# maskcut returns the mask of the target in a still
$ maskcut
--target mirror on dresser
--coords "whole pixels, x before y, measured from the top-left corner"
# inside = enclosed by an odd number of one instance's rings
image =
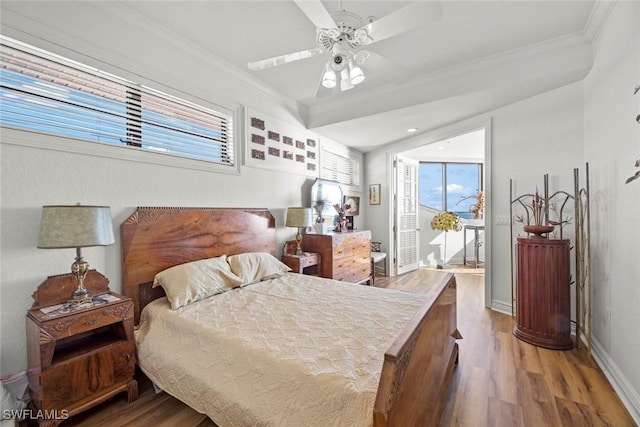
[[[336,181],[317,178],[314,182],[311,188],[310,204],[314,212],[314,220],[315,224],[324,223],[326,227],[333,228],[334,222],[337,212],[334,207],[335,204],[342,204],[342,197],[343,193],[340,184]],[[317,219],[323,218],[324,222]]]

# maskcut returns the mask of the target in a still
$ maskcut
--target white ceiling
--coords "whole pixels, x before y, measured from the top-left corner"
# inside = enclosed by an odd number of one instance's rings
[[[298,103],[308,128],[364,152],[415,135],[406,133],[406,128],[417,128],[419,134],[582,79],[591,67],[591,38],[603,19],[596,0],[556,1],[521,0],[501,1],[442,1],[442,17],[415,30],[371,44],[367,49],[393,62],[406,72],[398,82],[398,72],[390,74],[376,63],[364,63],[365,81],[351,90],[322,98],[314,98],[324,64],[331,58],[329,53],[259,71],[249,71],[246,63],[315,47],[316,27],[293,1],[240,1],[136,1],[103,3],[103,7],[124,7],[131,14],[137,14],[144,25],[157,23],[165,33],[196,46],[255,80],[260,85]],[[325,1],[321,2],[330,13],[342,9],[365,17],[374,16],[378,19],[412,3],[403,1]]]
[[[424,160],[445,162],[449,161],[464,162],[477,162],[484,163],[485,153],[485,129],[481,129],[442,140],[420,146],[416,148],[400,153],[402,156],[414,159],[420,161]]]

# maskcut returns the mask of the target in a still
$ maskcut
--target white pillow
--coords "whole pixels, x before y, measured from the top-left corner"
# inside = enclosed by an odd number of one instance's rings
[[[190,262],[172,267],[157,274],[154,279],[153,287],[162,286],[173,309],[175,309],[210,296],[228,291],[243,284],[242,280],[232,272],[225,255],[219,257]]]
[[[241,279],[244,285],[255,283],[287,272],[292,270],[288,266],[280,261],[271,254],[262,252],[254,252],[250,253],[246,253],[229,256],[227,260],[233,273]]]

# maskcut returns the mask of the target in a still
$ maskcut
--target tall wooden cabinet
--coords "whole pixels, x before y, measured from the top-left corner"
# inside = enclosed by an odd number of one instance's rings
[[[325,234],[305,234],[302,241],[302,247],[304,251],[321,254],[321,277],[355,283],[369,282],[371,278],[371,232],[367,230],[344,232],[332,232]]]
[[[570,280],[570,253],[569,240],[558,240],[542,238],[518,238],[516,246],[517,251],[516,298],[516,325],[513,331],[514,335],[520,339],[534,345],[552,349],[563,350],[572,348],[571,333]]]

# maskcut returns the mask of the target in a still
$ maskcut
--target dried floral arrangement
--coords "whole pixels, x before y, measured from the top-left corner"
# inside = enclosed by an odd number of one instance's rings
[[[342,204],[344,205],[337,204],[333,204],[334,208],[338,214],[337,224],[333,231],[338,232],[344,232],[348,231],[348,221],[346,217],[346,212],[351,208],[351,204]]]
[[[563,227],[571,222],[571,217],[566,216],[564,212],[566,204],[574,197],[563,191],[558,191],[549,196],[545,189],[545,196],[540,196],[537,187],[535,193],[522,195],[513,200],[512,203],[518,203],[524,210],[524,214],[517,214],[514,216],[516,221],[523,224],[525,232],[537,234],[551,232],[558,225],[560,229],[560,238],[562,238],[562,231]],[[558,209],[558,201],[561,208]],[[551,218],[552,213],[555,218]]]
[[[478,194],[470,196],[463,196],[461,200],[456,204],[459,204],[464,201],[472,198],[476,199],[476,203],[471,206],[470,212],[474,214],[474,219],[480,219],[481,216],[484,210],[484,195],[481,190]]]

